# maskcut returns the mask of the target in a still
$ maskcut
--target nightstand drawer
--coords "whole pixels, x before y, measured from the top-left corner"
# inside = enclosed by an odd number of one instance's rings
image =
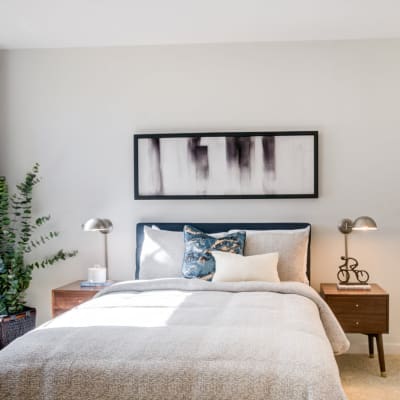
[[[53,291],[53,316],[56,316],[82,303],[91,299],[96,293],[95,291],[88,292],[68,291]]]
[[[100,290],[104,289],[104,286],[97,286],[81,287],[80,285],[82,281],[76,281],[58,288],[52,290],[52,313],[54,317],[80,304],[89,300],[97,294]]]
[[[355,313],[358,315],[363,314],[367,315],[376,314],[386,314],[387,306],[387,296],[356,296],[358,297],[350,296],[346,296],[329,296],[328,302],[335,314],[351,314]]]
[[[364,296],[360,295],[356,296],[350,296],[342,295],[340,296],[327,296],[326,300],[342,326],[345,332],[352,333],[388,333],[388,296]]]
[[[337,318],[342,327],[345,332],[350,333],[388,333],[388,329],[387,318],[382,315],[372,315],[368,316],[364,315],[348,314],[341,315],[337,315]]]

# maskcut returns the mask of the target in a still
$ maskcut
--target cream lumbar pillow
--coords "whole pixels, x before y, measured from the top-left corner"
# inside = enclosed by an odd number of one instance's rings
[[[215,263],[216,271],[213,277],[212,281],[227,282],[250,281],[280,282],[277,267],[279,256],[278,252],[272,253],[249,256],[244,256],[225,252],[213,251],[212,254],[215,259]]]

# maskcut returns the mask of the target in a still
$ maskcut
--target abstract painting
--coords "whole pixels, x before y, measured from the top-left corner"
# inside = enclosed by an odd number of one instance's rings
[[[134,135],[134,157],[135,199],[176,199],[225,198],[313,198],[318,197],[318,131],[300,131],[298,132],[262,132],[216,133],[144,134]]]

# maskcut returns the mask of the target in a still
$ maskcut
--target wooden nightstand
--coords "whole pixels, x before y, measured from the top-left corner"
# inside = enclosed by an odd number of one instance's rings
[[[323,283],[320,288],[321,295],[331,308],[346,333],[360,333],[368,335],[369,351],[370,358],[374,358],[374,348],[373,339],[376,338],[381,376],[386,376],[385,364],[382,334],[389,332],[389,294],[377,284],[371,284],[371,290],[350,290],[348,289],[338,290],[336,284],[329,284]]]
[[[69,284],[52,290],[52,316],[55,317],[86,301],[91,299],[98,292],[105,287],[80,287],[80,281],[76,281]]]

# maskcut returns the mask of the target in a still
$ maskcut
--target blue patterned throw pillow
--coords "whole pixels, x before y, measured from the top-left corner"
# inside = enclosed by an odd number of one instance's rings
[[[215,273],[215,260],[210,251],[217,251],[228,252],[243,255],[244,246],[246,237],[246,232],[238,232],[232,233],[216,238],[205,233],[190,225],[184,225],[184,232],[185,250],[182,271],[184,278],[199,278]]]

